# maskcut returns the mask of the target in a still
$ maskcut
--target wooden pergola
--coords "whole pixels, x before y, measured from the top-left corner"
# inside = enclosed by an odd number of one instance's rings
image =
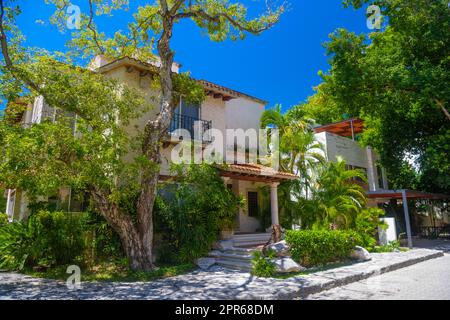
[[[351,119],[345,120],[338,122],[325,125],[314,128],[315,133],[328,132],[341,136],[346,137],[350,137],[354,140],[356,134],[363,132],[364,128],[364,120],[357,118],[353,118]]]
[[[450,195],[438,194],[405,189],[400,190],[385,190],[369,191],[367,194],[369,199],[378,200],[397,200],[401,199],[402,201],[405,220],[406,225],[406,229],[408,241],[408,247],[412,249],[413,245],[411,227],[410,217],[409,213],[408,200],[418,200],[427,199],[431,200],[450,199]]]

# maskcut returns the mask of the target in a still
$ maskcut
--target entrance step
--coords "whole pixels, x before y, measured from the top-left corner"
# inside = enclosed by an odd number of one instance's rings
[[[236,234],[234,235],[232,240],[233,240],[234,247],[256,247],[261,245],[265,245],[270,239],[271,237],[271,233],[256,233],[252,234]]]
[[[252,266],[251,262],[233,261],[222,259],[217,259],[216,262],[217,265],[228,268],[232,269],[236,269],[244,271],[249,272],[252,270]]]
[[[250,249],[244,248],[234,247],[229,249],[221,251],[217,250],[211,251],[209,257],[215,258],[218,265],[228,268],[241,270],[249,272],[252,270],[252,264],[251,262],[253,258],[253,252],[258,249]]]
[[[270,240],[271,234],[269,233],[251,233],[245,234],[243,233],[234,235],[231,241],[225,241],[228,242],[232,242],[232,246],[223,246],[221,250],[215,250],[210,252],[209,257],[216,259],[216,264],[228,268],[241,270],[249,272],[252,270],[252,265],[253,253],[256,251],[261,250],[261,246],[265,245]]]

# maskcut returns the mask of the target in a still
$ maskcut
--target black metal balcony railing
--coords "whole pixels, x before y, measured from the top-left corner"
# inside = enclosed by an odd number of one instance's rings
[[[197,138],[197,134],[195,131],[196,126],[199,128],[201,128],[203,133],[202,142],[206,143],[211,142],[211,138],[209,134],[205,134],[206,131],[212,128],[212,121],[208,121],[180,114],[174,114],[168,131],[172,134],[175,130],[180,129],[185,129],[190,133],[191,139],[195,140]]]

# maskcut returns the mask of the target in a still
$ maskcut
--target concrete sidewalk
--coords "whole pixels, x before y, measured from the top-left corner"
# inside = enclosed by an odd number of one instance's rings
[[[450,254],[446,254],[439,258],[430,260],[391,272],[376,276],[363,280],[307,296],[306,299],[311,300],[450,300]]]
[[[288,299],[301,298],[308,295],[404,267],[427,260],[439,257],[444,254],[440,251],[425,249],[415,249],[407,252],[381,253],[372,254],[373,258],[371,261],[360,263],[303,276],[299,276],[284,280],[259,278],[246,273],[217,267],[213,267],[210,271],[197,271],[184,275],[152,282],[138,283],[82,283],[82,290],[69,290],[64,282],[44,279],[38,279],[14,273],[0,273],[0,299],[85,299],[89,300],[104,299],[153,299],[186,300],[190,299],[213,300],[221,299],[225,300],[244,299]]]

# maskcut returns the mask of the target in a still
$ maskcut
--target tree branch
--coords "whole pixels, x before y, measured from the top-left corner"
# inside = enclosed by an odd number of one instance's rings
[[[0,43],[2,54],[4,58],[6,67],[15,77],[24,81],[28,86],[36,91],[39,91],[39,86],[27,77],[19,76],[18,73],[19,73],[14,64],[9,53],[8,41],[4,25],[4,18],[5,12],[4,1],[0,0]]]
[[[165,0],[159,0],[160,3],[163,11],[163,13],[167,13],[169,11],[167,1]]]
[[[90,16],[89,20],[88,25],[87,27],[92,31],[93,35],[93,39],[95,43],[101,54],[104,54],[105,52],[105,51],[99,43],[96,29],[92,26],[93,19],[94,17],[94,13],[92,0],[89,0],[90,12]]]
[[[172,15],[172,16],[176,14],[176,13],[184,2],[186,0],[176,0],[176,1],[170,10],[170,15]]]
[[[208,14],[207,12],[202,9],[197,10],[185,12],[181,12],[173,16],[176,19],[189,18],[198,17],[210,22],[215,23],[219,23],[221,18],[225,18],[231,25],[240,30],[248,32],[252,34],[259,34],[269,29],[275,25],[278,21],[278,18],[272,22],[267,24],[260,28],[253,28],[246,26],[241,22],[237,21],[229,15],[225,13],[220,13],[213,15]]]
[[[443,102],[437,99],[434,99],[436,104],[440,107],[448,119],[449,121],[450,119],[450,114],[449,112],[445,107]]]

